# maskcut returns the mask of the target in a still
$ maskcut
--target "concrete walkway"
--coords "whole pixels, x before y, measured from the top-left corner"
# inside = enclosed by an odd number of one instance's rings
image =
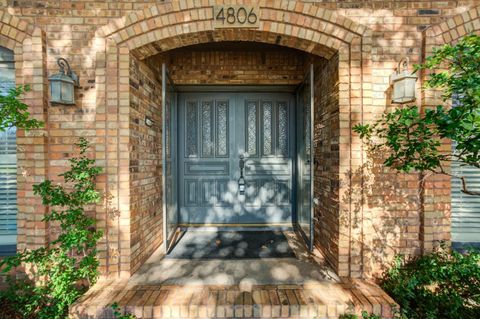
[[[150,284],[158,285],[162,284],[167,285],[237,285],[244,286],[259,285],[314,284],[327,280],[339,283],[339,279],[332,270],[322,264],[308,253],[303,241],[292,231],[284,231],[289,245],[294,252],[297,258],[236,259],[232,260],[220,259],[195,260],[187,259],[166,259],[160,249],[155,252],[136,273],[129,280],[130,284],[141,285]],[[188,236],[188,239],[195,236]],[[195,230],[189,232],[196,233]]]

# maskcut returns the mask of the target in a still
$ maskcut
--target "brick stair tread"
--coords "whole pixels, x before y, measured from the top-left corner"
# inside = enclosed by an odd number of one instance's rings
[[[144,285],[133,286],[121,281],[109,281],[100,283],[93,287],[75,304],[71,307],[70,314],[71,318],[94,318],[102,319],[114,318],[110,306],[116,301],[122,310],[133,314],[140,318],[150,319],[157,318],[183,318],[252,317],[273,318],[277,317],[300,318],[337,318],[340,314],[353,312],[359,313],[363,310],[371,311],[385,318],[392,318],[392,308],[395,304],[392,299],[373,282],[364,280],[348,280],[341,283],[329,282],[313,285],[262,285],[254,286],[248,291],[244,291],[238,286],[212,286]]]

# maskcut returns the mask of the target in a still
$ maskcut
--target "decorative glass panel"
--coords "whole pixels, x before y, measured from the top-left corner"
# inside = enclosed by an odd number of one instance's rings
[[[212,120],[213,107],[212,106],[213,102],[209,101],[202,102],[201,111],[202,125],[201,129],[202,157],[210,157],[214,155],[214,150]]]
[[[257,154],[257,101],[249,101],[247,105],[247,151],[250,156],[256,156]]]
[[[196,157],[198,154],[197,134],[198,130],[198,121],[197,106],[197,102],[193,101],[187,102],[186,115],[186,157]]]
[[[288,156],[288,108],[286,102],[279,102],[278,105],[278,148],[280,155],[284,156]]]
[[[225,101],[217,102],[216,109],[216,122],[217,142],[216,140],[217,154],[219,156],[228,156],[228,103]]]
[[[262,104],[262,110],[263,114],[262,118],[263,122],[263,155],[273,155],[272,149],[273,143],[272,117],[273,110],[271,101],[263,101]]]

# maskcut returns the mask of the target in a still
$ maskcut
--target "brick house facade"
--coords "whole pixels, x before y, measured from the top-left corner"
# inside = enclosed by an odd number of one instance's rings
[[[368,277],[379,273],[395,253],[415,255],[432,250],[439,241],[450,241],[450,179],[440,176],[429,178],[423,189],[419,189],[419,175],[398,174],[383,167],[380,154],[368,154],[358,135],[351,132],[355,124],[374,120],[391,107],[389,77],[403,56],[408,56],[412,63],[421,62],[436,46],[454,42],[466,34],[480,31],[480,1],[307,1],[267,0],[257,2],[236,0],[235,4],[259,5],[259,26],[254,28],[214,28],[212,5],[224,2],[208,0],[154,1],[60,1],[0,0],[0,45],[14,52],[17,84],[31,84],[32,90],[24,97],[34,116],[45,122],[45,129],[17,133],[18,182],[17,249],[36,248],[47,243],[55,234],[55,226],[41,221],[46,209],[32,191],[32,186],[45,178],[55,179],[64,170],[66,159],[74,152],[73,143],[78,136],[86,136],[93,144],[92,156],[104,170],[97,187],[107,195],[104,201],[91,209],[105,235],[99,245],[101,273],[106,276],[131,276],[164,241],[162,208],[162,126],[145,127],[144,119],[147,115],[156,123],[161,123],[162,86],[161,62],[168,63],[175,84],[258,85],[262,84],[293,85],[300,83],[309,64],[313,62],[315,71],[314,130],[315,161],[314,172],[314,192],[319,204],[314,209],[315,247],[321,251],[332,268],[341,276]],[[50,105],[47,76],[57,72],[57,57],[65,57],[80,77],[80,85],[76,89],[76,104],[72,106]],[[420,90],[425,74],[421,74],[418,82],[417,103],[426,108],[440,101],[438,92]],[[229,51],[221,44],[239,42],[246,44]],[[251,46],[252,41],[263,45]]]

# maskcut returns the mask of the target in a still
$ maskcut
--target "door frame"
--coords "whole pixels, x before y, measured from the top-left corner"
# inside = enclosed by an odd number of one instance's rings
[[[293,140],[295,144],[294,150],[295,154],[292,158],[292,164],[295,168],[292,172],[292,217],[291,224],[294,229],[298,229],[296,221],[298,217],[297,214],[297,199],[298,170],[296,169],[298,165],[297,151],[298,147],[297,138],[297,108],[299,104],[297,93],[299,89],[305,84],[303,83],[299,85],[226,85],[222,84],[218,85],[214,84],[210,85],[175,85],[175,90],[176,94],[175,98],[176,108],[178,113],[178,94],[185,93],[225,92],[239,93],[243,92],[254,93],[268,93],[277,92],[292,93],[294,96],[293,100],[294,102],[294,133]],[[311,134],[311,153],[310,158],[312,165],[310,191],[312,195],[310,199],[311,211],[311,221],[310,238],[309,240],[301,230],[300,233],[309,247],[310,250],[313,249],[313,235],[314,231],[313,214],[313,208],[314,202],[313,198],[314,178],[313,170],[314,156],[313,130],[314,124],[314,96],[312,93],[311,98],[311,104],[310,113],[311,119],[310,124]],[[310,71],[305,78],[310,77],[310,89],[313,94],[314,82],[313,65],[311,65]],[[180,128],[179,122],[180,118],[177,116],[174,124],[175,128],[173,133],[178,137]],[[179,166],[179,162],[178,149],[177,147],[175,159],[177,169]],[[166,210],[164,201],[164,232],[166,227]],[[178,187],[180,175],[177,174],[175,186]],[[165,144],[162,145],[162,154],[165,154]],[[255,223],[244,227],[256,227]],[[163,185],[165,185],[165,175],[162,177]],[[179,195],[177,190],[176,195],[177,204]],[[184,227],[180,223],[177,227]],[[180,212],[177,208],[177,217]],[[240,225],[232,225],[232,227],[237,227]],[[165,174],[165,165],[164,164],[163,170]],[[260,225],[264,227],[269,225]],[[273,223],[271,226],[276,227]],[[163,191],[165,194],[165,187]]]
[[[168,127],[166,120],[167,109],[166,108],[166,99],[167,85],[173,87],[173,101],[170,102],[170,117],[174,119],[170,122],[170,139],[171,143],[170,152],[172,158],[170,164],[175,163],[174,169],[171,167],[172,181],[172,191],[173,197],[176,203],[178,202],[178,175],[173,173],[176,172],[176,166],[178,162],[177,157],[177,147],[175,146],[177,130],[176,128],[177,122],[177,109],[178,101],[177,90],[175,85],[169,74],[167,65],[162,62],[162,90],[161,94],[162,130],[162,213],[163,223],[162,227],[164,240],[163,241],[163,247],[164,253],[168,253],[172,246],[178,236],[178,205],[175,209],[176,222],[172,232],[168,235],[168,214],[167,207],[168,203],[167,198],[167,150],[166,146],[168,142],[166,133]],[[175,112],[171,112],[174,108]]]
[[[310,251],[313,251],[314,245],[314,207],[315,203],[314,194],[314,180],[315,156],[314,131],[314,127],[315,123],[314,118],[315,112],[314,101],[315,97],[314,70],[314,65],[310,63],[308,71],[303,80],[295,89],[295,100],[296,106],[301,106],[300,97],[300,93],[302,89],[305,89],[306,84],[309,83],[310,99],[310,160],[310,197],[310,233],[308,238],[304,231],[296,222],[294,226],[307,244]],[[299,183],[299,177],[300,177],[298,156],[295,156],[295,179],[295,188]],[[297,118],[295,118],[296,134],[295,146],[295,151],[297,155],[299,151],[297,136]],[[295,198],[297,201],[297,192],[295,189]],[[298,220],[298,216],[296,214],[294,219]],[[298,117],[298,112],[295,112],[295,116]],[[296,206],[298,203],[296,200],[295,202]],[[295,213],[298,211],[295,208]],[[298,206],[294,207],[298,209]]]
[[[178,104],[180,100],[179,95],[183,93],[219,93],[217,92],[240,93],[244,92],[247,93],[292,93],[293,111],[294,118],[291,120],[294,126],[292,139],[294,143],[292,159],[292,202],[292,217],[288,227],[294,227],[296,215],[296,206],[297,201],[296,194],[296,170],[295,168],[297,164],[296,151],[296,112],[297,102],[295,94],[298,87],[298,85],[236,85],[213,84],[209,85],[176,85],[175,89],[177,93],[176,106],[178,111],[179,106]],[[271,228],[285,227],[285,224],[279,224],[273,223],[268,225],[264,224],[215,224],[201,225],[200,227],[264,227],[273,227]],[[175,134],[179,137],[181,128],[180,121],[180,116],[177,116],[176,129]],[[193,224],[192,225],[179,223],[179,227],[199,227],[199,225]],[[176,155],[176,168],[180,167],[180,156]],[[176,186],[180,185],[180,174],[177,174],[177,181]],[[179,192],[177,192],[177,203],[179,200]],[[176,214],[180,214],[179,209]]]

